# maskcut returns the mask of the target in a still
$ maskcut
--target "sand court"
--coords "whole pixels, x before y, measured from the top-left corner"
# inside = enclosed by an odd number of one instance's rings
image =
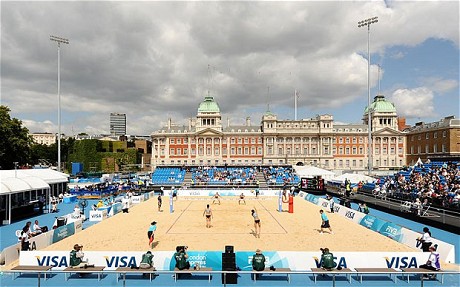
[[[187,234],[191,235],[208,234],[212,234],[245,235],[254,233],[254,222],[250,212],[255,207],[263,224],[264,234],[286,234],[287,232],[280,222],[271,214],[276,210],[268,210],[265,206],[263,200],[256,200],[246,201],[246,205],[243,204],[239,205],[237,200],[222,200],[220,205],[216,204],[209,204],[213,213],[212,224],[212,228],[204,228],[206,221],[203,212],[208,202],[198,201],[191,199],[190,203],[182,210],[180,215],[167,231],[166,234]]]
[[[336,214],[328,214],[334,234],[318,234],[321,221],[319,211],[320,207],[300,198],[294,198],[294,213],[278,212],[278,197],[262,197],[258,199],[246,196],[246,205],[238,205],[238,197],[226,197],[221,200],[221,204],[212,204],[212,198],[179,197],[174,203],[174,213],[169,213],[169,198],[163,197],[163,212],[157,212],[157,199],[155,197],[131,208],[128,214],[120,213],[50,246],[43,250],[71,250],[75,243],[83,244],[86,251],[144,251],[149,249],[147,231],[151,221],[157,221],[158,228],[155,234],[155,247],[152,251],[173,251],[177,245],[188,245],[190,250],[222,251],[226,245],[233,245],[235,250],[252,251],[258,248],[265,250],[282,251],[316,251],[320,248],[327,247],[334,251],[410,251],[419,252],[418,249],[408,247],[354,223]],[[254,238],[254,222],[250,210],[255,207],[258,211],[262,226],[261,231],[261,238]],[[209,203],[213,212],[212,228],[206,228],[206,220],[202,213]],[[283,209],[287,210],[288,206],[283,203]]]

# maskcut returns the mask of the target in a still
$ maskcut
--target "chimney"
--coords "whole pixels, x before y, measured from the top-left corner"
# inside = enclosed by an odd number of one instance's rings
[[[246,117],[246,126],[250,126],[250,117]]]
[[[171,118],[168,118],[168,129],[171,129],[171,125],[172,121]]]

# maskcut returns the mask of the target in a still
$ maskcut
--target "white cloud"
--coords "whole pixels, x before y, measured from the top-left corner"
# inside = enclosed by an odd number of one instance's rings
[[[429,87],[432,90],[436,93],[442,94],[453,90],[458,87],[459,83],[458,80],[450,79],[444,79],[436,77],[432,77],[430,78],[426,78],[422,80],[425,86]]]
[[[119,1],[24,2],[2,1],[1,36],[2,102],[9,106],[14,114],[32,121],[39,129],[46,118],[56,125],[56,78],[57,70],[56,43],[48,41],[50,34],[69,38],[70,44],[61,47],[61,101],[63,130],[68,134],[83,132],[108,132],[109,112],[125,112],[128,117],[128,134],[150,134],[170,117],[177,123],[186,123],[187,118],[196,116],[196,109],[209,88],[220,105],[223,118],[240,119],[250,115],[254,121],[265,109],[267,102],[267,86],[270,87],[270,105],[272,110],[285,110],[292,105],[291,96],[295,88],[301,92],[300,108],[312,110],[327,109],[330,114],[340,113],[343,105],[356,101],[367,93],[367,34],[364,28],[357,28],[357,22],[369,15],[379,15],[379,22],[372,26],[371,51],[385,55],[385,49],[393,45],[414,46],[432,37],[447,39],[458,45],[458,2],[341,1],[338,9],[336,1],[262,2],[140,2]],[[456,85],[452,82],[440,81],[434,86],[422,84],[436,92],[451,89]],[[371,87],[376,85],[377,66],[371,65]]]
[[[390,99],[394,103],[397,108],[398,115],[408,118],[421,118],[434,117],[438,115],[435,112],[434,104],[433,100],[434,96],[433,91],[425,87],[420,87],[412,89],[399,89],[393,92]]]

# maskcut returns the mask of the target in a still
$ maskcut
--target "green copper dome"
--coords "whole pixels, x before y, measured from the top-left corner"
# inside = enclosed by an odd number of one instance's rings
[[[206,96],[203,102],[199,104],[198,111],[200,113],[220,113],[220,109],[218,105],[214,100],[212,96]]]
[[[393,103],[387,101],[383,95],[377,95],[374,99],[373,103],[371,105],[371,110],[372,110],[376,113],[396,113],[396,109]],[[368,110],[367,106],[364,111],[364,114],[367,114]]]

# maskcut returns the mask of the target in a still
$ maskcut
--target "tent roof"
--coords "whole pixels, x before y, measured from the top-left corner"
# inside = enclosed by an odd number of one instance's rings
[[[351,183],[357,183],[361,181],[368,182],[373,182],[376,180],[373,178],[362,174],[358,174],[346,173],[332,179],[331,181],[338,182],[344,182],[346,178],[347,179],[350,180]]]
[[[1,182],[0,189],[0,194],[5,194],[22,192],[30,190],[49,189],[51,184],[68,182],[68,175],[49,169],[29,169],[25,170],[0,170],[0,178]]]
[[[299,176],[334,176],[335,174],[333,172],[323,169],[312,166],[294,166],[294,168]]]

